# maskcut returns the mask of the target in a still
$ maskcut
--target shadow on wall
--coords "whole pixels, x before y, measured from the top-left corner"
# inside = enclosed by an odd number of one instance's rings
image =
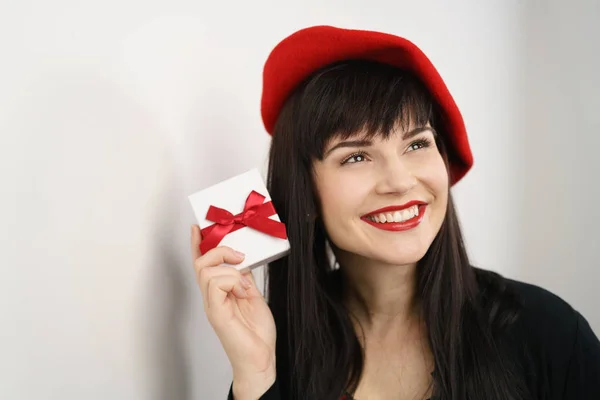
[[[151,381],[144,383],[149,385],[151,398],[157,400],[192,400],[194,391],[193,372],[193,353],[197,351],[188,345],[188,332],[190,328],[190,320],[196,320],[197,316],[192,316],[192,312],[199,312],[190,306],[192,300],[190,292],[197,289],[191,264],[188,221],[182,221],[182,207],[187,207],[187,201],[172,151],[160,160],[160,170],[154,198],[148,199],[149,203],[146,227],[150,228],[147,240],[149,249],[145,264],[147,270],[143,293],[140,299],[140,314],[144,321],[148,342],[146,351],[150,361]],[[170,143],[162,143],[163,148],[169,149]]]
[[[198,398],[225,398],[231,381],[231,372],[225,353],[204,314],[201,295],[195,281],[189,243],[189,224],[197,223],[187,197],[190,193],[244,171],[244,161],[230,157],[245,148],[243,143],[239,143],[239,133],[231,119],[232,99],[222,94],[220,88],[207,87],[200,95],[199,104],[207,104],[207,99],[211,99],[210,115],[205,110],[194,112],[194,106],[190,107],[190,115],[184,123],[186,148],[177,153],[179,157],[188,157],[190,162],[170,159],[165,163],[168,173],[163,173],[164,181],[160,186],[160,201],[155,206],[152,224],[153,234],[151,239],[153,256],[149,261],[149,283],[143,303],[157,306],[149,310],[146,305],[143,313],[151,321],[148,327],[152,340],[151,351],[156,390],[152,392],[154,399],[191,400]],[[190,188],[179,184],[186,173],[190,177]],[[188,165],[189,171],[180,170]]]
[[[153,252],[155,256],[152,263],[149,278],[151,282],[147,290],[144,303],[157,305],[155,309],[146,309],[144,313],[153,313],[151,326],[152,344],[149,350],[152,352],[153,370],[156,375],[154,383],[156,390],[151,391],[154,399],[192,400],[191,371],[190,359],[185,346],[185,334],[189,319],[189,282],[185,281],[193,278],[193,273],[185,274],[181,266],[191,267],[191,263],[182,256],[179,244],[174,241],[182,237],[174,232],[178,225],[172,217],[178,215],[177,202],[172,195],[180,192],[164,186],[166,195],[163,202],[157,210],[156,230],[153,237]],[[162,298],[157,303],[157,297]]]

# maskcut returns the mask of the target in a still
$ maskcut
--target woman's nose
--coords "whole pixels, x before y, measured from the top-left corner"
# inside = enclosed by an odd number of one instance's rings
[[[408,192],[417,185],[417,178],[410,169],[403,163],[401,159],[396,158],[382,164],[378,172],[376,191],[381,194],[389,194],[393,193],[400,194],[404,194]]]

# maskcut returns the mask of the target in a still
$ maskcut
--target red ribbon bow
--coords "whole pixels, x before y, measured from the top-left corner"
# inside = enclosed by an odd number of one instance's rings
[[[226,235],[246,226],[275,237],[283,239],[287,239],[286,229],[284,223],[267,218],[276,213],[271,201],[264,203],[263,202],[266,197],[253,190],[247,198],[245,203],[244,210],[239,214],[234,216],[231,212],[211,205],[207,212],[206,219],[216,223],[201,230],[201,234],[203,239],[199,247],[202,254],[217,246]]]

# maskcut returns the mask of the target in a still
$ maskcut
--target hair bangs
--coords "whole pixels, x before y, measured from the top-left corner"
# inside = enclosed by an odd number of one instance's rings
[[[423,126],[430,122],[433,126],[434,110],[435,104],[429,92],[417,76],[406,70],[371,61],[355,60],[333,64],[317,72],[305,81],[300,93],[298,115],[299,119],[305,122],[303,135],[306,154],[313,158],[322,159],[325,146],[334,138],[345,139],[355,136],[365,139],[379,138],[386,139],[399,130],[406,131],[412,126]]]

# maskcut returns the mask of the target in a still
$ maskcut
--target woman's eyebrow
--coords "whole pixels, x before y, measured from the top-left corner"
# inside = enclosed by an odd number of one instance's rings
[[[330,153],[339,148],[354,147],[365,147],[370,146],[374,143],[370,140],[366,140],[362,139],[364,140],[351,140],[339,142],[325,153],[325,157],[327,157]]]
[[[408,131],[403,134],[403,140],[407,140],[421,133],[427,131],[431,131],[435,136],[435,131],[432,127],[426,126],[422,126],[424,127],[419,127],[412,130]]]
[[[354,147],[365,147],[370,146],[374,143],[370,140],[363,139],[361,140],[354,140],[342,141],[338,143],[330,149],[325,153],[324,158],[328,156],[332,152],[337,149],[341,148]],[[407,140],[423,132],[428,131],[435,133],[432,127],[423,126],[425,127],[419,127],[412,130],[408,131],[403,134],[403,140]]]

